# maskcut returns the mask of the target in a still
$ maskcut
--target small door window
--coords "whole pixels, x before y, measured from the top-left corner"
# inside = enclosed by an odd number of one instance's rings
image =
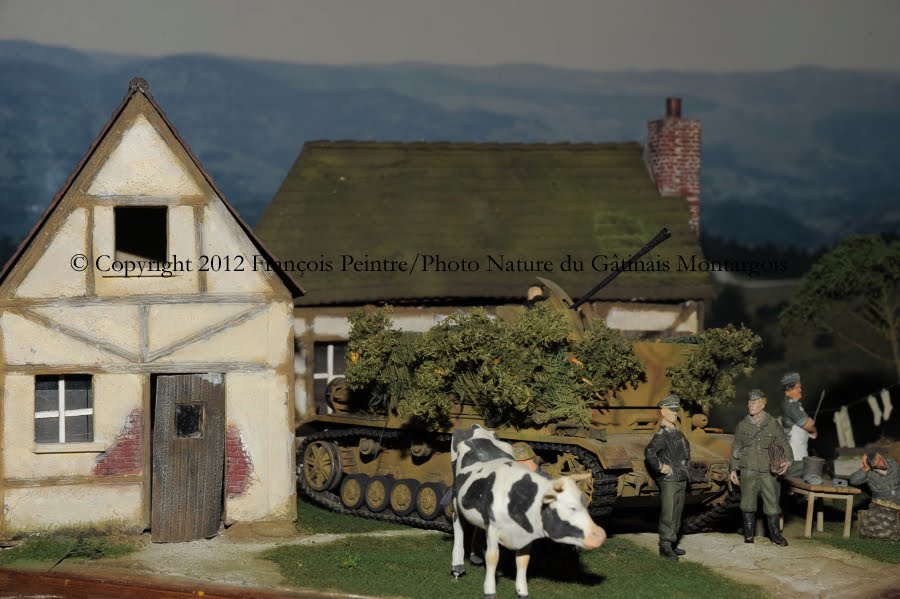
[[[202,437],[203,411],[203,406],[198,404],[177,404],[175,407],[175,436],[180,437],[197,438]]]

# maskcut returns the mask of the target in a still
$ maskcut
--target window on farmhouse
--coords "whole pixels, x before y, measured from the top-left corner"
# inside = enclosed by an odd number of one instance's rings
[[[72,443],[93,441],[93,410],[92,379],[91,375],[37,375],[35,379],[35,443]]]
[[[314,346],[314,403],[317,413],[327,413],[326,391],[327,385],[336,378],[344,376],[346,371],[347,342],[317,342]]]
[[[165,261],[167,254],[167,207],[139,207],[120,206],[114,208],[115,220],[115,260],[142,260]]]

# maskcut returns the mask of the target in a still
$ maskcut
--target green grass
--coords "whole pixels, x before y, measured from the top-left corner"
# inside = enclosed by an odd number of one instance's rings
[[[302,498],[298,498],[298,510],[297,527],[298,531],[304,534],[319,534],[324,533],[328,534],[353,533],[408,529],[408,527],[354,516],[335,513],[317,505],[310,503]]]
[[[27,563],[44,563],[51,566],[65,556],[65,559],[96,559],[120,557],[136,550],[138,546],[136,542],[113,537],[58,534],[35,535],[13,548],[0,551],[0,566]]]
[[[467,564],[468,575],[455,581],[450,574],[452,539],[449,535],[435,534],[426,536],[381,538],[351,537],[329,544],[306,546],[282,546],[264,553],[263,557],[278,564],[287,582],[296,586],[320,590],[381,596],[420,598],[468,598],[481,596],[485,569]],[[529,569],[529,591],[532,596],[550,599],[641,597],[691,598],[711,593],[731,599],[767,597],[761,589],[732,581],[700,565],[686,562],[672,563],[627,541],[613,538],[601,549],[580,554],[554,544],[535,549]],[[506,575],[498,577],[497,596],[514,596],[514,563],[501,563]]]
[[[827,544],[842,550],[854,552],[875,560],[892,564],[900,564],[900,542],[887,540],[862,538],[851,533],[851,537],[843,538],[839,533],[830,536],[812,537],[811,541]]]
[[[858,535],[856,519],[851,528],[851,537],[843,538],[843,501],[833,503],[829,500],[824,500],[826,510],[826,518],[823,532],[817,532],[814,523],[812,537],[808,539],[804,537],[805,515],[800,513],[791,514],[785,524],[785,534],[789,535],[791,542],[817,543],[826,544],[842,550],[857,553],[875,560],[893,564],[900,564],[900,542],[894,542],[885,540],[864,538]],[[864,498],[856,497],[854,504],[865,502]],[[839,502],[840,509],[835,509]]]

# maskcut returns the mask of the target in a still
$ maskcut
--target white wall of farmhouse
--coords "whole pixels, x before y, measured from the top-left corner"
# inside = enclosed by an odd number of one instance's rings
[[[10,271],[0,281],[0,536],[38,529],[96,523],[118,523],[139,529],[150,526],[153,397],[150,389],[156,374],[223,373],[226,417],[225,516],[228,522],[295,518],[293,296],[275,272],[261,268],[257,248],[149,100],[140,92],[133,94]],[[168,259],[190,260],[193,267],[165,276],[122,277],[105,269],[117,255],[116,207],[153,207],[165,210],[164,245]],[[36,443],[36,376],[89,375],[92,398],[92,440],[88,442]],[[230,257],[228,266],[209,259]]]

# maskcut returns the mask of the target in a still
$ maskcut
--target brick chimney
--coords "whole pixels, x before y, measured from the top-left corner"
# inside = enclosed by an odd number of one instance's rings
[[[647,143],[644,151],[645,159],[660,195],[666,197],[685,197],[689,205],[691,228],[699,235],[700,207],[699,203],[701,158],[701,124],[699,120],[682,119],[681,114],[681,98],[669,97],[666,101],[666,113],[664,118],[648,122],[648,130]]]

